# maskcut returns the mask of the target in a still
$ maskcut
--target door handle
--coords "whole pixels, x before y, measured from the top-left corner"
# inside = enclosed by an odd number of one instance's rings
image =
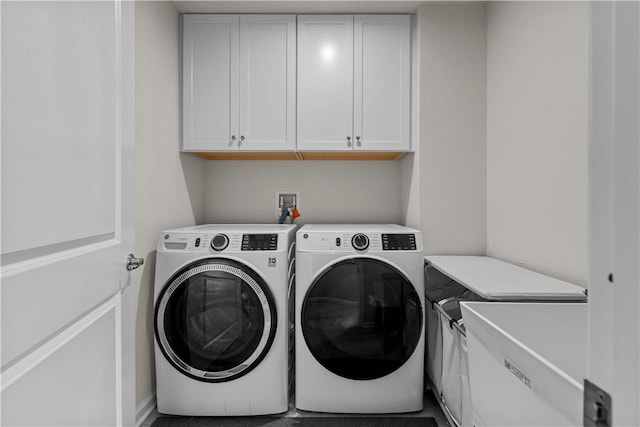
[[[135,254],[130,253],[127,258],[126,265],[127,270],[130,271],[139,268],[140,266],[144,264],[144,258],[137,258],[133,255]]]

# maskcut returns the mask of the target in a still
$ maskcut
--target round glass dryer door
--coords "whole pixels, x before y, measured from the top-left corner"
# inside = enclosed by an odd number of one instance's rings
[[[334,264],[314,281],[304,300],[301,312],[301,323],[303,335],[309,350],[318,362],[328,370],[341,377],[358,380],[369,380],[383,377],[397,370],[411,357],[422,335],[423,314],[419,297],[412,284],[395,268],[383,262],[367,258],[356,258]]]
[[[155,313],[155,330],[158,343],[167,360],[185,375],[201,381],[220,382],[232,380],[248,373],[260,363],[269,350],[275,335],[277,318],[273,298],[267,286],[255,272],[239,263],[224,259],[208,259],[190,265],[172,277],[167,283],[157,301]]]

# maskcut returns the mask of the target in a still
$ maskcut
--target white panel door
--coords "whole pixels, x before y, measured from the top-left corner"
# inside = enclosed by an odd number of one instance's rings
[[[2,130],[1,211],[2,260],[1,305],[2,425],[101,425],[132,424],[135,420],[134,345],[136,296],[124,261],[133,247],[134,232],[132,210],[134,123],[134,3],[123,1],[69,2],[1,2],[2,28]]]
[[[352,150],[353,130],[353,16],[299,15],[298,20],[298,127],[297,149],[301,151],[331,151]]]
[[[640,2],[593,2],[591,14],[591,71],[590,192],[589,343],[588,380],[612,396],[611,424],[601,425],[640,426],[640,313],[640,182]]]
[[[354,26],[354,150],[383,151],[408,151],[410,147],[410,119],[411,37],[411,23],[409,15],[356,15]]]
[[[258,151],[265,150],[272,151],[286,150],[291,151],[295,150],[296,57],[296,15],[240,15],[240,134],[239,149]]]
[[[182,150],[187,151],[237,150],[240,138],[238,126],[238,107],[239,15],[183,15],[183,34],[182,49],[183,59],[182,82],[183,109],[182,126],[183,130],[182,141]]]

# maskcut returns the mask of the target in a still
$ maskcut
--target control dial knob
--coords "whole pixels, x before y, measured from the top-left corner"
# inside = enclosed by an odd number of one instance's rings
[[[221,251],[225,249],[228,245],[229,241],[228,237],[224,234],[218,234],[212,239],[211,244],[211,248],[216,251]]]
[[[369,246],[369,239],[366,235],[361,233],[357,233],[352,237],[351,242],[353,247],[357,250],[364,250],[368,248]]]

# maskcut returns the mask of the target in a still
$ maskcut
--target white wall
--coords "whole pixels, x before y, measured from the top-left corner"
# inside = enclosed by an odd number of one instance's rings
[[[420,56],[420,26],[416,15],[412,19],[413,32],[412,37],[412,62],[411,91],[412,95],[411,104],[411,126],[412,148],[413,152],[404,156],[399,160],[401,172],[401,200],[403,224],[410,227],[420,228],[420,144],[418,143],[420,132],[420,122],[419,118],[420,110],[420,97],[414,95],[420,93],[420,62],[418,59]]]
[[[137,375],[136,403],[139,407],[145,405],[155,392],[155,374],[153,360],[153,287],[156,244],[161,231],[166,228],[193,225],[202,221],[203,209],[204,162],[200,159],[179,153],[179,15],[170,1],[146,2],[136,2],[136,202],[136,254],[145,258],[144,267],[136,271],[141,281],[137,325],[136,371]]]
[[[403,224],[410,227],[420,228],[420,171],[419,162],[415,161],[419,154],[419,147],[416,147],[415,152],[405,155],[399,160],[401,172],[401,201]]]
[[[429,4],[420,6],[418,13],[419,91],[419,147],[413,167],[420,168],[411,179],[419,179],[419,185],[405,178],[406,191],[419,199],[419,227],[423,231],[425,254],[484,254],[486,241],[486,213],[485,100],[486,67],[485,58],[485,4]],[[410,209],[408,218],[415,214]]]
[[[586,286],[587,262],[587,199],[588,61],[588,7],[586,2],[490,2],[487,8],[487,254],[581,285]]]
[[[248,223],[253,222],[276,223],[276,191],[299,191],[301,216],[295,223],[336,223],[340,222],[361,223],[402,223],[400,161],[208,161],[205,166],[205,223],[224,222]]]

